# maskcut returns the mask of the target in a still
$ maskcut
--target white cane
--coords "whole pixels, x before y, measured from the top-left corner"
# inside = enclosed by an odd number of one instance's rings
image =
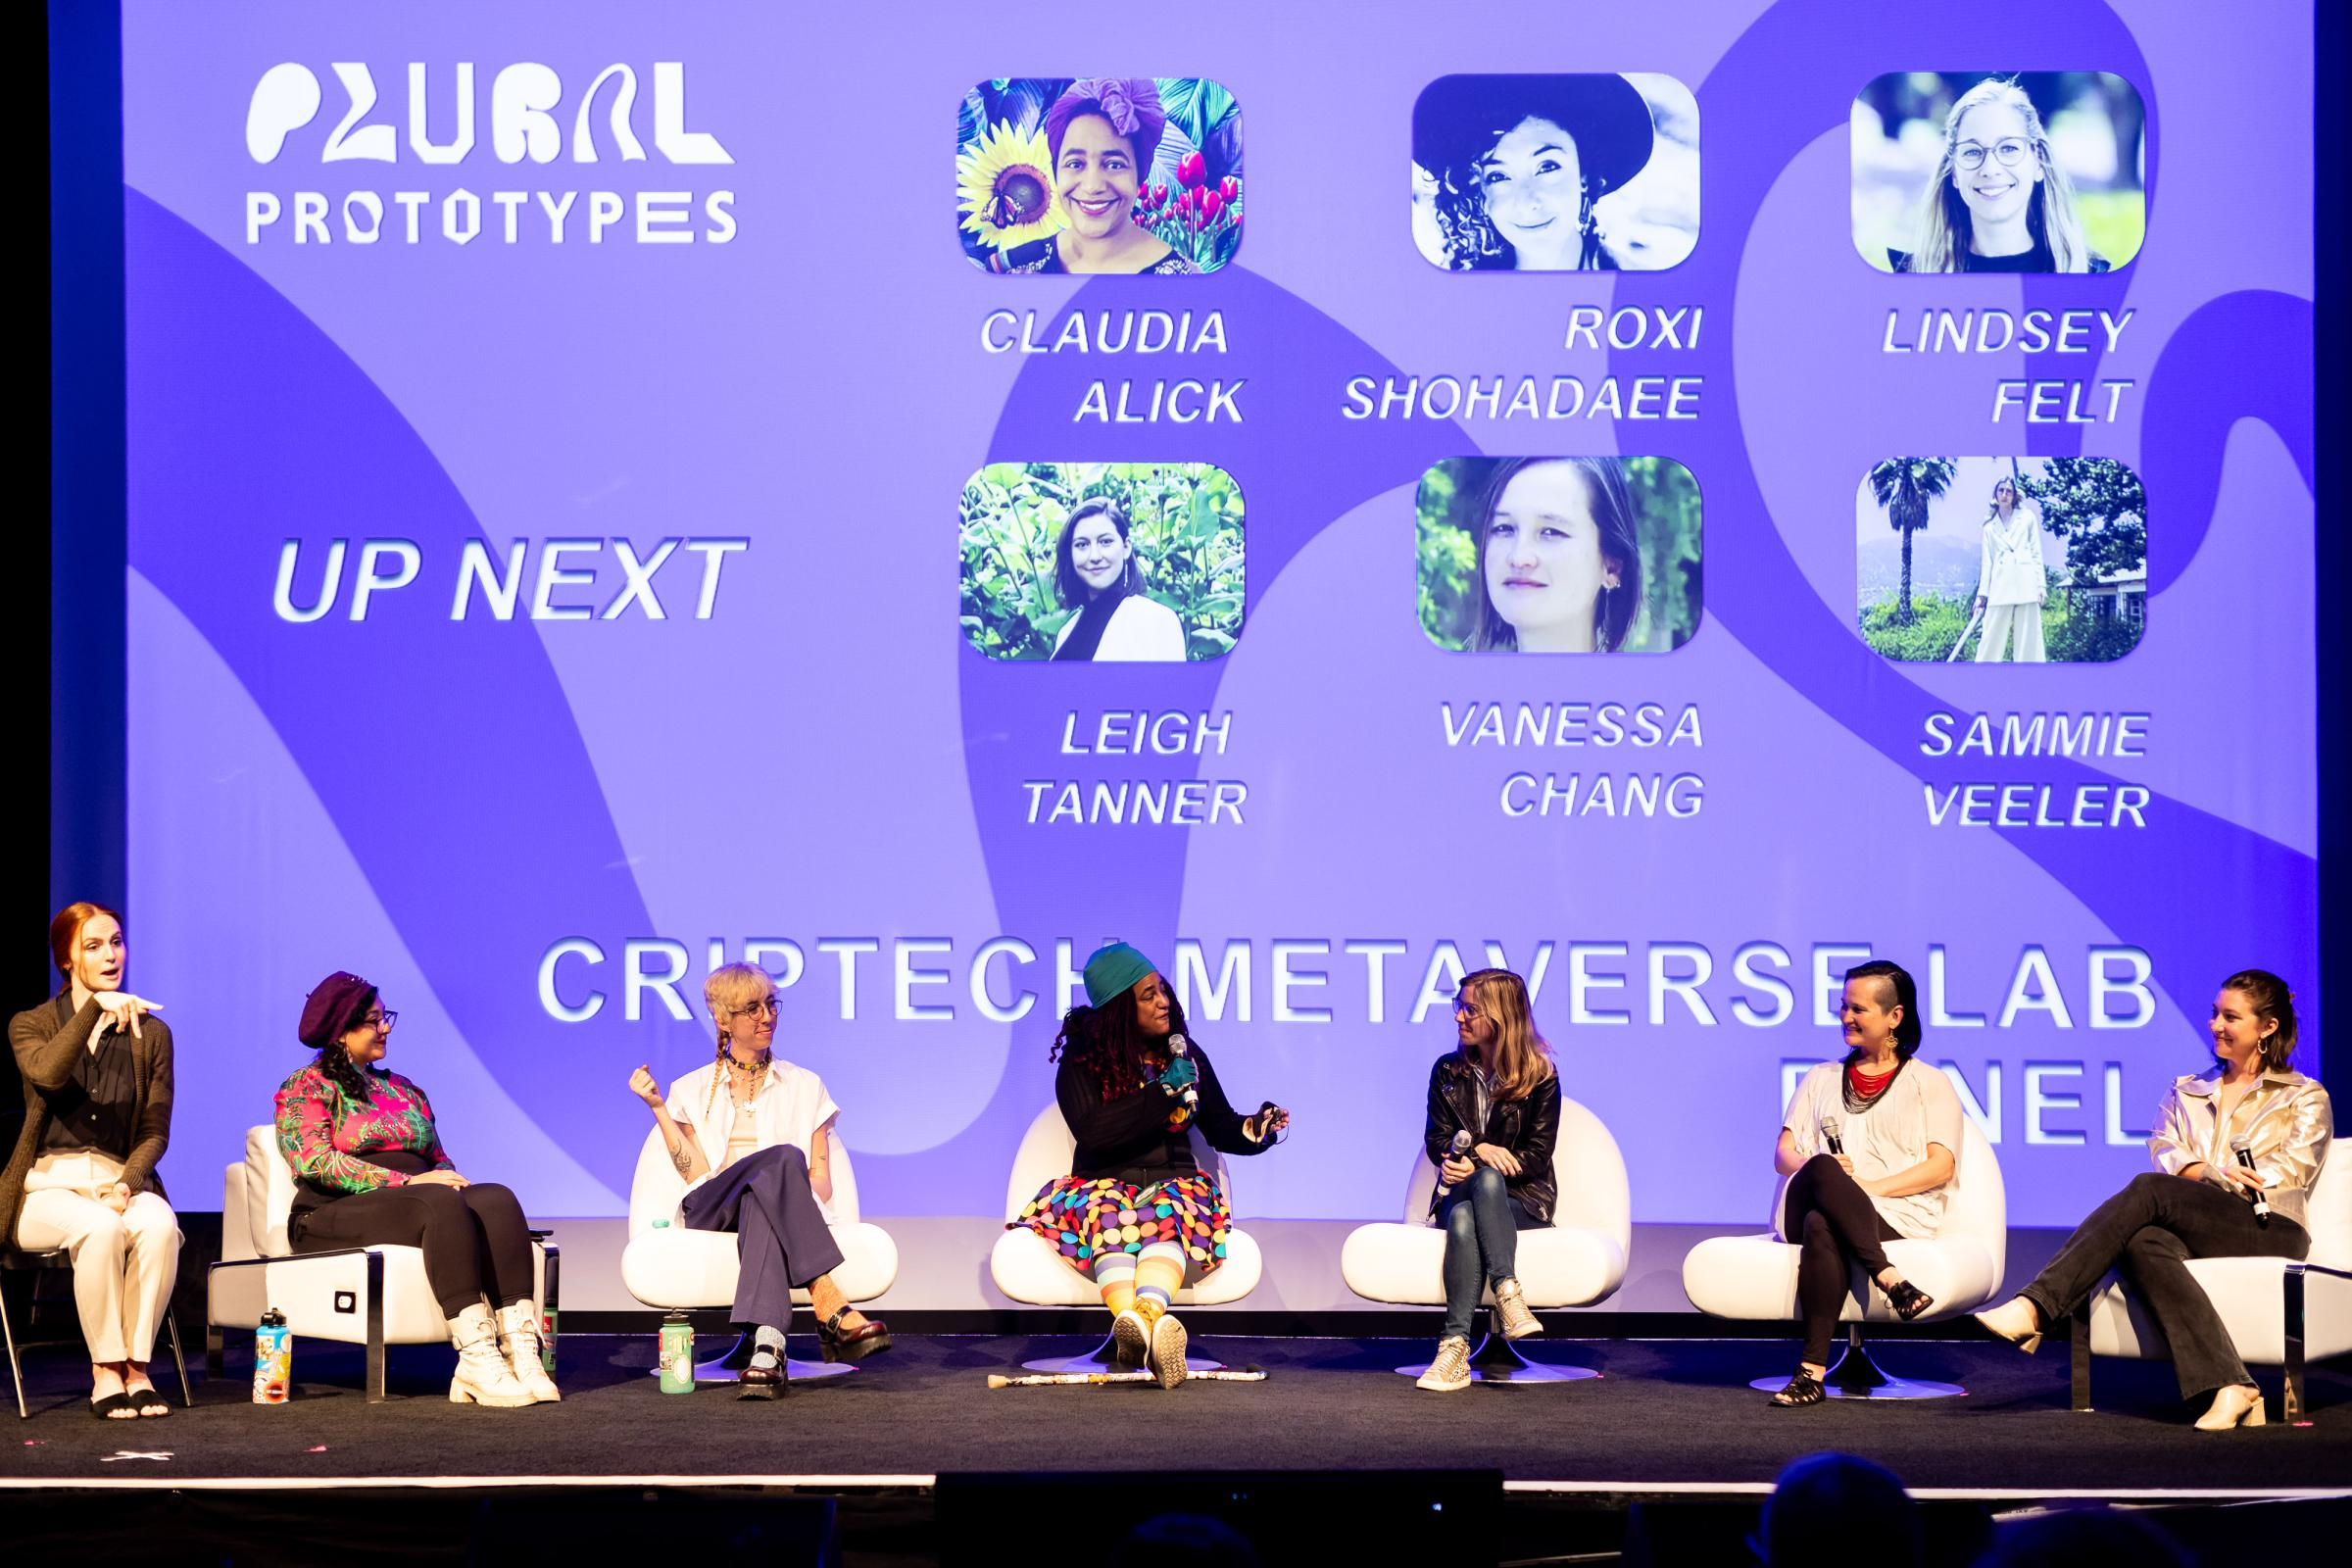
[[[1956,662],[1971,633],[1977,630],[1984,616],[1984,608],[1980,605],[1974,609],[1970,619],[1947,658],[1946,662]]]

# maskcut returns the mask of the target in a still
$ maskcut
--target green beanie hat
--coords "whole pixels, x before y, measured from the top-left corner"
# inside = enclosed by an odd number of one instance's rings
[[[1084,967],[1083,976],[1090,1004],[1100,1007],[1126,992],[1155,970],[1156,965],[1138,950],[1128,944],[1113,942],[1099,949],[1089,957]]]

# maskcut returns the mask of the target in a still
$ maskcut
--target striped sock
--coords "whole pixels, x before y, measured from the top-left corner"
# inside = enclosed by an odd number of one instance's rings
[[[1102,1253],[1095,1262],[1093,1274],[1104,1305],[1115,1315],[1134,1305],[1137,1294],[1135,1284],[1138,1264],[1134,1255],[1122,1251]]]
[[[1181,1284],[1184,1272],[1184,1253],[1180,1246],[1170,1242],[1154,1242],[1142,1249],[1138,1261],[1137,1292],[1139,1308],[1154,1319],[1171,1307],[1173,1291]]]

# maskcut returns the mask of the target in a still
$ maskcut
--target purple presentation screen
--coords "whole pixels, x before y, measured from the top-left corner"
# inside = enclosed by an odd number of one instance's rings
[[[1115,936],[1155,956],[1237,1102],[1293,1108],[1290,1145],[1239,1173],[1245,1215],[1394,1218],[1459,975],[1494,963],[1525,973],[1566,1084],[1616,1135],[1642,1222],[1760,1218],[1779,1113],[1796,1071],[1838,1054],[1837,977],[1872,955],[1917,975],[1927,1047],[1998,1151],[2015,1223],[2067,1224],[2131,1174],[2169,1080],[2207,1063],[2206,1011],[2232,969],[2275,968],[2316,1015],[2310,8],[1808,4],[1209,7],[1062,20],[1001,6],[124,4],[123,16],[128,348],[129,845],[137,989],[166,1003],[182,1044],[169,1180],[202,1194],[295,1064],[301,999],[330,969],[365,973],[402,1014],[389,1061],[429,1089],[454,1153],[552,1216],[620,1213],[648,1121],[625,1083],[640,1062],[667,1081],[711,1057],[704,976],[748,956],[782,986],[781,1051],[825,1077],[871,1214],[995,1214],[1087,952]]]

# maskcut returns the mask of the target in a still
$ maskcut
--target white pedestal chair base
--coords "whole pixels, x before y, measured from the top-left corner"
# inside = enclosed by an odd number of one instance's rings
[[[1490,1332],[1470,1355],[1470,1379],[1475,1383],[1501,1385],[1527,1385],[1555,1384],[1601,1378],[1602,1374],[1594,1369],[1577,1365],[1552,1364],[1531,1361],[1522,1356],[1514,1344],[1498,1332]],[[1428,1371],[1431,1362],[1396,1367],[1397,1374],[1417,1379]]]
[[[1028,1304],[1101,1308],[1100,1293],[1092,1281],[1065,1262],[1058,1250],[1032,1231],[1007,1228],[992,1247],[990,1266],[994,1283],[1008,1298]],[[1173,1309],[1191,1333],[1200,1320],[1184,1317],[1188,1306],[1231,1303],[1247,1295],[1260,1279],[1264,1262],[1256,1242],[1237,1227],[1228,1232],[1228,1255],[1220,1269],[1177,1291]],[[1051,1373],[1093,1373],[1116,1367],[1108,1335],[1094,1350],[1077,1356],[1042,1358],[1021,1363],[1024,1370]],[[1187,1353],[1188,1366],[1200,1370],[1223,1370],[1224,1363]]]
[[[753,1353],[751,1335],[740,1335],[723,1354],[695,1364],[695,1380],[697,1384],[726,1385],[738,1382]],[[811,1381],[847,1374],[858,1370],[858,1364],[847,1361],[807,1361],[788,1355],[783,1363],[788,1382]],[[658,1378],[662,1370],[658,1364],[648,1374]]]
[[[1829,1398],[1850,1400],[1902,1400],[1961,1396],[1968,1393],[1964,1386],[1934,1381],[1905,1379],[1887,1374],[1876,1364],[1862,1341],[1860,1323],[1848,1324],[1848,1342],[1844,1351],[1823,1376],[1824,1389]],[[1769,1377],[1751,1381],[1750,1387],[1761,1392],[1778,1393],[1789,1380],[1786,1377]]]

